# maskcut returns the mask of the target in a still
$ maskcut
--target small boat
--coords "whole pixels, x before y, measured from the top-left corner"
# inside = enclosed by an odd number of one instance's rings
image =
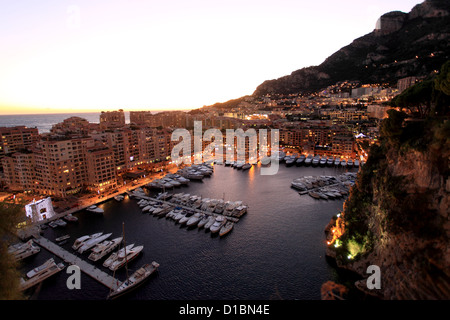
[[[115,198],[114,199],[117,201],[119,201],[119,202],[124,200],[124,196],[122,195],[117,195],[113,197]]]
[[[339,166],[341,161],[337,156],[334,162],[334,165],[337,166]]]
[[[319,194],[313,191],[310,191],[308,194],[312,197],[316,199],[320,199],[321,198]]]
[[[180,220],[178,222],[182,225],[186,223],[187,223],[187,222],[194,213],[191,211],[187,211],[185,215],[179,219]]]
[[[74,216],[70,213],[66,215],[62,218],[65,219],[65,220],[70,222],[74,222],[78,221],[78,218]]]
[[[253,166],[249,163],[247,163],[242,166],[242,170],[247,170],[251,168]]]
[[[57,219],[56,221],[55,219],[55,224],[58,226],[63,227],[67,225],[68,224],[61,219]]]
[[[91,235],[87,235],[77,238],[74,243],[72,247],[72,249],[77,250],[87,241],[90,239],[92,239],[100,236],[104,233],[101,232],[100,233],[96,233]]]
[[[60,242],[66,240],[70,238],[70,235],[66,235],[59,237],[55,239],[55,241]]]
[[[92,206],[89,206],[86,210],[91,212],[98,213],[104,213],[104,210],[100,208],[95,205],[90,205]]]
[[[355,167],[359,167],[360,163],[358,159],[355,159],[354,164]]]
[[[312,161],[312,166],[316,166],[315,167],[319,165],[320,161],[320,157],[321,156],[318,155],[314,156],[314,157]]]
[[[341,166],[343,167],[347,166],[345,165],[347,164],[345,159],[342,159],[340,163]]]
[[[220,230],[219,234],[220,236],[224,236],[225,235],[231,231],[234,225],[234,223],[230,221],[227,221],[225,225],[224,224]]]
[[[127,293],[141,285],[156,271],[159,266],[157,262],[154,261],[150,264],[146,264],[140,268],[123,282],[122,282],[118,288],[113,291],[108,295],[108,299],[114,299],[123,295]]]
[[[325,156],[321,156],[323,157],[320,159],[319,165],[323,167],[327,164],[327,160],[328,160]]]

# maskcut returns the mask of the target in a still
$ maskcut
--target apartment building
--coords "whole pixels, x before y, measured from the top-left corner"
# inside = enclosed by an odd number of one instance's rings
[[[28,128],[25,126],[18,126],[14,127],[0,127],[0,161],[6,154],[11,154],[20,150],[32,147],[39,139],[39,134],[37,128]]]
[[[102,111],[100,115],[100,127],[103,129],[109,129],[120,128],[125,126],[125,115],[123,110],[119,109],[118,111],[107,111],[109,112]]]

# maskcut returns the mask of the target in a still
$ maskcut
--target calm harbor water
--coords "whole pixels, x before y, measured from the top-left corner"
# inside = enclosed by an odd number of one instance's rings
[[[242,217],[229,234],[223,237],[215,236],[203,229],[181,227],[172,221],[142,213],[135,199],[126,198],[121,202],[111,200],[100,205],[105,211],[103,215],[82,211],[76,213],[79,221],[57,229],[47,228],[43,235],[51,240],[66,233],[72,236],[63,247],[72,252],[71,246],[77,237],[98,232],[113,233],[113,238],[121,235],[123,222],[127,244],[144,245],[144,252],[130,264],[131,273],[143,264],[156,260],[160,265],[159,271],[142,287],[128,295],[126,299],[185,300],[307,300],[320,299],[320,285],[329,280],[343,283],[345,279],[327,261],[324,255],[326,244],[323,230],[330,218],[342,209],[343,200],[316,200],[307,195],[300,195],[289,186],[292,179],[307,175],[339,175],[348,169],[339,168],[287,167],[282,163],[276,176],[260,176],[260,166],[255,166],[247,172],[216,164],[214,174],[200,182],[191,181],[188,186],[175,188],[173,192],[181,192],[212,198],[224,198],[228,200],[242,200],[249,205],[248,213]],[[109,289],[82,273],[81,290],[68,290],[65,283],[69,275],[63,271],[44,282],[34,295],[35,299],[77,299],[90,300],[105,299]],[[25,271],[39,265],[53,255],[42,248],[40,253],[26,260]],[[120,270],[114,275],[122,281],[125,277],[125,270]],[[96,266],[112,274],[98,262]],[[82,255],[87,261],[87,254]]]

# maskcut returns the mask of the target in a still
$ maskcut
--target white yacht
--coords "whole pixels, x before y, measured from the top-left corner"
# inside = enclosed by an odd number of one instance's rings
[[[211,232],[212,233],[217,233],[227,221],[227,219],[226,218],[222,216],[218,216],[217,218],[216,216],[215,222],[211,225],[209,229]]]
[[[118,259],[117,259],[113,262],[112,263],[109,268],[111,271],[115,271],[125,265],[125,263],[128,263],[138,256],[141,251],[145,248],[141,245],[141,246],[134,247],[130,250],[126,250],[126,257],[124,254],[123,257],[119,255]]]
[[[8,252],[14,256],[15,261],[19,261],[37,253],[41,251],[39,247],[34,245],[32,240],[31,239],[25,243],[20,243],[12,245],[8,247]]]
[[[124,257],[125,250],[126,252],[130,251],[134,246],[134,244],[129,244],[131,245],[127,245],[125,248],[122,248],[116,252],[112,253],[103,263],[103,266],[107,268],[109,268],[112,264],[115,261],[120,257]]]
[[[186,224],[188,227],[192,226],[196,226],[203,217],[204,216],[200,213],[195,213],[194,215],[190,217],[186,223]]]
[[[113,233],[108,233],[95,238],[90,239],[84,242],[83,244],[78,250],[79,253],[83,253],[88,250],[90,249],[99,243],[105,240],[111,236],[112,234]]]
[[[100,208],[95,205],[90,205],[92,206],[89,206],[86,210],[91,212],[98,213],[104,213],[104,210]]]
[[[98,244],[93,248],[91,253],[88,258],[89,260],[93,261],[97,261],[99,260],[111,252],[116,248],[119,246],[123,239],[123,237],[119,237],[112,240],[106,240]]]
[[[108,296],[109,299],[113,299],[122,295],[136,288],[140,285],[146,280],[156,271],[159,266],[157,262],[154,261],[150,264],[146,264],[140,268],[128,278],[123,282],[122,282],[118,288],[111,292]]]
[[[113,197],[115,198],[114,199],[117,201],[119,201],[119,202],[124,200],[124,196],[122,195],[117,195]]]
[[[100,233],[96,233],[91,235],[87,235],[77,238],[74,243],[72,247],[72,249],[77,250],[87,241],[90,239],[96,238],[102,235],[103,234],[101,231]]]

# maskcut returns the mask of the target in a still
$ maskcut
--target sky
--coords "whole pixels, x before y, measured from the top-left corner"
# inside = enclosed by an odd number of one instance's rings
[[[0,0],[0,114],[10,114],[103,111],[122,109],[128,110],[173,110],[192,109],[252,94],[258,85],[264,81],[281,77],[301,68],[320,64],[329,56],[355,39],[373,31],[377,20],[384,13],[396,10],[408,12],[422,0],[318,0],[314,1],[296,0],[107,0],[76,0],[34,1]]]

